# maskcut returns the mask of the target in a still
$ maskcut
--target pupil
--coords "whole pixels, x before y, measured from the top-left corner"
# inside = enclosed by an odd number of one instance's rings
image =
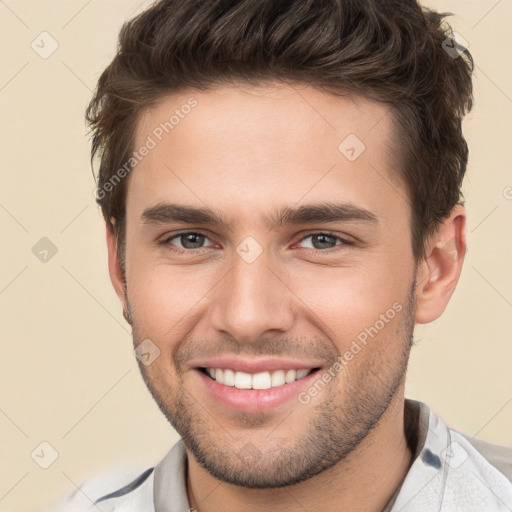
[[[330,248],[335,246],[336,242],[333,236],[328,235],[324,234],[321,234],[317,235],[313,235],[313,245],[317,248],[321,249],[322,248]],[[320,239],[319,245],[320,245],[318,248],[316,243],[314,242],[319,240]]]
[[[181,239],[182,245],[186,248],[192,249],[195,248],[199,248],[202,244],[204,241],[205,236],[198,234],[189,233],[189,234],[182,235]]]

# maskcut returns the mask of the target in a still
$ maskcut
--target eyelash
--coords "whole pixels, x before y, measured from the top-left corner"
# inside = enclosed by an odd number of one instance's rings
[[[179,254],[201,253],[203,249],[206,250],[210,247],[193,249],[183,249],[173,246],[170,241],[183,235],[191,234],[195,234],[203,236],[208,239],[210,238],[205,234],[200,231],[186,230],[175,233],[159,242],[159,245],[165,246],[170,250]],[[352,241],[348,240],[328,231],[317,231],[308,234],[301,238],[298,243],[299,243],[310,237],[317,235],[326,235],[342,242],[334,247],[322,250],[323,249],[306,248],[309,252],[327,254],[337,251],[340,247],[354,245]]]

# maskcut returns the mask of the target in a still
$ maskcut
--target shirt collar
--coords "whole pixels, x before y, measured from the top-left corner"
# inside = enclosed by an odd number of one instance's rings
[[[190,509],[187,493],[187,477],[188,469],[187,454],[184,442],[181,438],[171,449],[164,458],[155,468],[153,494],[155,512],[184,512]]]

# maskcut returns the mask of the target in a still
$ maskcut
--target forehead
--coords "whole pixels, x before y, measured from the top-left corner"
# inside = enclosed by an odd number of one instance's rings
[[[213,194],[220,205],[250,208],[266,204],[296,203],[307,195],[311,198],[358,203],[375,200],[383,208],[390,203],[403,203],[406,193],[399,178],[394,151],[393,119],[388,106],[354,95],[334,95],[310,86],[274,83],[257,86],[242,84],[221,86],[204,91],[189,90],[164,97],[156,106],[142,115],[136,127],[135,151],[150,142],[152,148],[131,173],[129,184],[128,203],[134,198],[165,202],[170,194],[182,192],[190,203],[208,202]],[[366,197],[359,193],[366,188]]]
[[[194,139],[208,139],[213,142],[224,139],[227,133],[232,141],[237,133],[238,139],[265,138],[276,143],[289,142],[295,144],[301,140],[309,140],[327,135],[327,143],[334,134],[336,139],[351,129],[357,131],[360,138],[371,145],[377,140],[390,143],[392,119],[391,110],[387,105],[353,94],[346,93],[332,94],[311,86],[276,82],[272,82],[265,85],[234,84],[214,87],[205,91],[191,89],[165,96],[153,108],[146,111],[139,119],[136,129],[136,146],[142,145],[147,134],[152,134],[159,140],[172,133],[179,134],[178,126],[185,124],[190,129],[182,134],[184,139],[192,131]],[[387,134],[386,141],[381,136]]]

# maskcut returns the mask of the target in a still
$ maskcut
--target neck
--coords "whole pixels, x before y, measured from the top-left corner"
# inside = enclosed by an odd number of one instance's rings
[[[197,512],[216,512],[220,510],[227,512],[261,512],[271,510],[278,512],[289,512],[299,510],[320,510],[324,512],[339,512],[341,504],[343,510],[373,512],[381,512],[393,496],[408,472],[412,457],[404,432],[404,400],[403,393],[397,393],[379,422],[351,454],[330,468],[315,476],[296,485],[275,489],[251,489],[237,486],[219,481],[202,468],[188,451],[188,496],[190,504]]]

